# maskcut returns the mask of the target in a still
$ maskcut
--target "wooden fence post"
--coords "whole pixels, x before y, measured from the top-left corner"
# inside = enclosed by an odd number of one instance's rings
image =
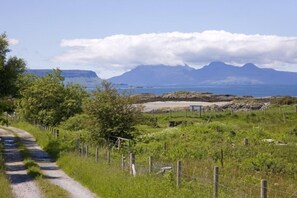
[[[84,156],[84,143],[82,143],[81,146],[80,155],[83,156]]]
[[[213,183],[213,198],[218,198],[219,190],[219,167],[215,166],[214,168]]]
[[[267,180],[263,179],[261,181],[261,198],[267,198]]]
[[[148,166],[149,164],[148,173],[151,174],[152,172],[152,158],[153,157],[149,156],[149,162]]]
[[[96,150],[95,157],[96,162],[98,162],[98,146],[96,146]]]
[[[88,145],[86,145],[85,150],[85,156],[88,157]]]
[[[107,163],[110,164],[110,150],[108,148],[107,155]]]
[[[124,154],[122,154],[121,161],[121,167],[123,171],[125,168],[125,158]]]
[[[243,140],[244,145],[248,145],[249,143],[248,139],[246,138],[244,138],[244,142]]]
[[[118,149],[122,148],[121,147],[121,139],[118,139]]]
[[[163,146],[164,152],[165,156],[166,155],[167,149],[167,143],[165,142]]]
[[[129,160],[130,164],[129,162],[130,168],[130,175],[136,176],[134,175],[136,175],[135,164],[135,155],[132,153],[130,153],[129,156]]]
[[[56,132],[56,138],[59,139],[59,129],[57,129]]]
[[[181,160],[177,161],[177,171],[176,176],[177,174],[176,181],[176,185],[178,189],[181,185],[181,161],[179,161]]]

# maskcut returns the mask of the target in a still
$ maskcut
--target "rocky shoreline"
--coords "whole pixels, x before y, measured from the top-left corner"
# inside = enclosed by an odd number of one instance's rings
[[[239,96],[224,94],[214,94],[206,92],[199,92],[183,91],[179,91],[177,92],[173,92],[160,95],[153,94],[149,93],[139,94],[135,94],[130,97],[134,98],[137,102],[138,103],[152,102],[159,101],[189,101],[210,102],[227,102],[245,100],[249,100],[264,101],[268,102],[271,98],[270,97],[266,98],[255,98],[251,96]]]
[[[174,92],[160,95],[150,94],[143,94],[131,95],[136,100],[138,104],[141,104],[146,107],[155,103],[153,107],[149,106],[152,110],[167,111],[173,111],[177,110],[186,109],[190,106],[190,102],[194,104],[198,102],[204,103],[203,104],[204,111],[223,111],[230,110],[235,112],[238,111],[263,110],[270,106],[273,101],[277,100],[281,100],[287,97],[275,97],[255,98],[251,96],[240,96],[217,94],[196,92],[182,91]],[[170,102],[171,106],[164,108],[163,104],[158,106],[158,102]],[[188,101],[188,105],[184,104]],[[223,105],[222,102],[227,102]],[[294,98],[293,96],[288,98]]]

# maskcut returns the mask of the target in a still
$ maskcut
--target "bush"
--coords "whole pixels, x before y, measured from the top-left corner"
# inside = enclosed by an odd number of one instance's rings
[[[276,173],[284,173],[286,168],[285,164],[282,159],[277,158],[268,153],[261,153],[256,156],[247,160],[246,161],[246,162],[251,169],[256,171],[260,171]]]
[[[60,127],[65,130],[73,131],[77,131],[82,130],[87,128],[89,124],[89,116],[85,114],[78,114],[71,117],[65,121],[60,124]]]

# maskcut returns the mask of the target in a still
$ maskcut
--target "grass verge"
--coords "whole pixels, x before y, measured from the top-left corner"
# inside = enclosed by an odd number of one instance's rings
[[[18,149],[20,151],[21,155],[24,160],[24,165],[27,170],[28,174],[35,180],[41,191],[42,191],[46,198],[54,198],[58,197],[65,198],[69,198],[70,196],[68,192],[58,186],[54,184],[53,184],[47,180],[46,179],[42,173],[40,168],[37,163],[33,160],[32,161],[30,153],[29,151],[24,144],[21,143],[20,138],[16,136],[16,140]]]
[[[10,183],[5,173],[5,168],[3,154],[3,146],[4,145],[0,144],[0,185],[1,187],[0,198],[11,198],[13,197],[12,194],[10,187]]]

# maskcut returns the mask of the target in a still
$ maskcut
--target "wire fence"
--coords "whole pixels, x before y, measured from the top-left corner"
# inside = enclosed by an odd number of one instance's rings
[[[282,190],[281,188],[268,183],[266,179],[250,182],[244,182],[232,177],[223,171],[221,173],[219,167],[215,166],[211,172],[209,168],[203,172],[194,170],[189,170],[188,166],[187,161],[183,162],[183,161],[172,162],[159,159],[152,156],[139,156],[139,158],[132,153],[119,149],[119,144],[117,141],[114,145],[102,146],[91,145],[86,142],[82,142],[78,139],[73,146],[75,155],[85,158],[90,158],[97,162],[102,162],[118,168],[118,169],[128,173],[133,177],[144,175],[152,175],[162,177],[170,177],[175,183],[177,188],[186,188],[195,197],[231,198],[235,197],[242,198],[297,198],[297,189],[293,193]],[[58,140],[64,140],[68,138],[64,136],[62,138],[58,129],[44,126],[37,123],[33,123],[41,130],[47,132],[54,138]]]
[[[201,197],[202,194],[205,197],[212,197],[216,198],[223,197],[256,198],[265,198],[270,197],[274,198],[297,197],[297,192],[292,194],[284,191],[274,189],[273,187],[267,187],[267,182],[266,180],[259,180],[257,184],[237,181],[235,185],[230,186],[228,181],[225,181],[229,178],[223,178],[226,176],[219,173],[219,167],[215,167],[212,175],[203,175],[191,174],[182,171],[184,165],[181,160],[175,163],[162,161],[153,159],[153,157],[148,157],[145,164],[142,159],[139,163],[137,157],[131,153],[119,155],[118,151],[110,150],[106,148],[89,148],[85,144],[84,148],[80,147],[78,155],[85,157],[94,158],[95,161],[106,161],[107,164],[119,166],[117,167],[124,171],[129,172],[131,176],[148,175],[156,175],[162,177],[165,175],[170,175],[175,181],[177,188],[185,187],[194,192],[193,193],[193,197]]]

